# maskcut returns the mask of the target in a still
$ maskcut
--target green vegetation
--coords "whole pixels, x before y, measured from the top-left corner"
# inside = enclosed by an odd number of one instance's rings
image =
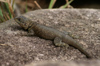
[[[51,9],[53,7],[54,3],[56,0],[51,0],[49,5],[49,9]]]
[[[14,9],[13,7],[14,7],[15,0],[0,0],[0,23],[10,19],[14,17],[15,14],[13,13]],[[66,2],[67,3],[59,8],[64,8],[68,7],[73,0],[65,0]],[[52,9],[57,0],[51,0],[49,5],[48,9]],[[26,0],[25,12],[28,12],[28,6],[27,3],[28,5],[28,0]],[[37,5],[37,8],[38,6],[41,10],[41,8],[37,2],[34,3]]]
[[[48,9],[52,9],[56,1],[57,0],[51,0],[49,5]],[[69,5],[70,5],[71,2],[72,4],[73,0],[68,1],[70,0],[66,0],[66,4],[62,6],[61,7],[61,8],[65,8]]]
[[[0,4],[0,22],[2,22],[10,19],[14,17],[13,10],[13,8],[15,0],[0,0],[1,1]],[[11,4],[12,2],[12,6]]]
[[[73,0],[70,0],[69,2],[62,6],[62,8],[66,8],[69,4],[73,2]]]

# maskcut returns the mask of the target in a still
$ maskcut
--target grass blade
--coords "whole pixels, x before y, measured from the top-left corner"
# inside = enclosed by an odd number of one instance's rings
[[[12,15],[10,11],[8,3],[5,3],[7,9],[9,14],[10,18],[12,18]]]
[[[73,0],[70,0],[70,1],[60,8],[66,8],[69,4],[73,2]]]
[[[3,17],[2,11],[0,7],[0,16]]]
[[[0,7],[0,23],[4,21],[2,10]]]
[[[56,1],[57,0],[51,0],[49,5],[49,9],[51,9],[54,5]]]

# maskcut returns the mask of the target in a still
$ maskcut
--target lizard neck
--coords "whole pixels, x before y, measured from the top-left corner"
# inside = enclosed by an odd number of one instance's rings
[[[35,22],[31,22],[29,26],[28,25],[28,29],[30,28],[34,28],[39,24]]]

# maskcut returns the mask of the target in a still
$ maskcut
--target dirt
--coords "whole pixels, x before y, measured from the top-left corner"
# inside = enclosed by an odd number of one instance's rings
[[[64,48],[60,47],[55,47],[53,43],[53,41],[49,40],[43,39],[37,36],[26,36],[18,35],[24,32],[27,33],[27,31],[26,31],[19,26],[13,19],[10,20],[1,24],[0,25],[0,66],[21,66],[24,64],[30,63],[33,62],[48,60],[56,61],[58,60],[63,61],[67,61],[74,60],[72,61],[88,60],[85,56],[84,54],[83,54],[78,50],[71,46],[65,50]],[[89,9],[91,10],[83,9],[84,10],[78,9],[58,9],[60,10],[55,9],[53,10],[39,10],[31,12],[24,14],[25,15],[29,18],[36,22],[43,24],[47,26],[49,26],[61,31],[68,32],[79,38],[75,39],[76,40],[83,45],[83,46],[86,50],[87,51],[92,55],[94,59],[99,59],[100,57],[100,27],[99,29],[100,24],[100,20],[98,19],[100,15],[98,17],[97,14],[100,14],[99,10],[95,10]]]

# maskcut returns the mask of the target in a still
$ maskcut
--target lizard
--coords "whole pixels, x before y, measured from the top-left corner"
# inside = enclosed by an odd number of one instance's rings
[[[42,38],[45,39],[50,40],[54,40],[54,44],[57,46],[66,46],[68,44],[70,46],[72,46],[77,49],[82,53],[86,55],[87,58],[92,58],[92,57],[83,47],[79,42],[74,40],[72,37],[65,33],[51,27],[37,23],[33,21],[25,16],[17,16],[19,17],[15,17],[14,20],[23,28],[25,28],[23,29],[30,31],[28,32],[34,34],[32,35],[37,35],[37,36]],[[58,39],[58,43],[57,41]],[[60,45],[59,43],[60,41]]]

